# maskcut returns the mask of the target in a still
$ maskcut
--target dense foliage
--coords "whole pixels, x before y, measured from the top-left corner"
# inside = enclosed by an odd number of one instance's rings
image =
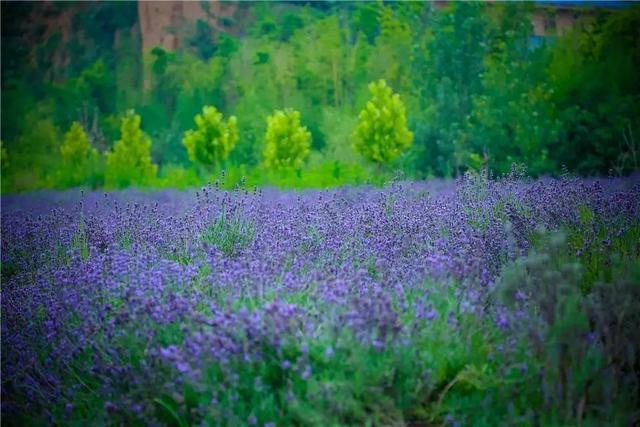
[[[105,174],[106,186],[110,188],[125,188],[129,186],[145,186],[153,182],[157,172],[157,166],[152,162],[150,152],[152,142],[148,135],[140,128],[141,122],[141,117],[130,109],[122,119],[119,138],[114,145],[112,150],[106,152],[106,169]]]
[[[101,168],[100,161],[97,150],[90,145],[87,134],[78,122],[74,122],[69,130],[64,136],[63,142],[60,147],[61,161],[61,167],[57,177],[57,184],[66,187],[75,187],[91,181],[92,176],[97,175]]]
[[[369,83],[384,79],[405,103],[409,130],[414,134],[412,145],[389,165],[388,171],[399,170],[412,177],[454,176],[483,167],[506,173],[512,161],[526,162],[532,174],[559,174],[563,165],[582,174],[625,174],[638,167],[640,102],[638,38],[640,7],[631,3],[617,9],[580,4],[570,6],[579,18],[570,32],[546,36],[533,35],[531,15],[537,9],[553,18],[554,4],[452,2],[443,8],[434,3],[322,2],[273,4],[239,3],[238,21],[225,21],[215,28],[203,21],[181,23],[166,30],[180,42],[174,51],[156,47],[143,53],[137,3],[2,3],[2,142],[6,152],[2,184],[4,191],[21,191],[61,184],[52,178],[58,170],[63,131],[80,121],[92,146],[104,155],[116,143],[121,116],[132,107],[141,115],[145,131],[153,141],[152,160],[159,165],[159,177],[152,185],[194,185],[210,177],[212,168],[222,168],[219,161],[203,169],[192,168],[182,138],[205,105],[216,105],[224,116],[237,116],[238,139],[224,166],[233,176],[256,174],[256,184],[326,185],[316,170],[340,170],[333,179],[335,183],[349,183],[354,176],[376,177],[380,172],[352,150],[359,112],[367,105]],[[272,180],[259,170],[265,148],[266,118],[274,111],[286,108],[298,110],[313,138],[308,162],[295,174]],[[48,18],[64,21],[71,16],[73,24],[63,35],[47,29]],[[97,176],[84,184],[98,187],[105,177]]]
[[[414,135],[407,129],[405,107],[398,95],[393,93],[384,80],[369,84],[371,96],[364,109],[360,112],[357,126],[354,132],[355,148],[367,159],[380,164],[387,163],[395,159],[405,150],[409,147]]]
[[[195,162],[211,167],[216,165],[225,159],[236,144],[238,137],[236,119],[233,115],[225,122],[222,114],[214,106],[204,106],[202,113],[195,116],[196,129],[187,131],[184,135],[182,143],[187,150],[190,159]]]
[[[267,128],[265,138],[265,148],[263,153],[265,166],[275,169],[300,168],[310,151],[312,136],[306,127],[301,124],[299,111],[290,109],[276,111],[267,118]]]
[[[212,186],[193,192],[46,193],[2,197],[2,418],[5,425],[73,424],[146,425],[633,425],[639,405],[640,239],[640,189],[637,179],[580,180],[569,177],[532,181],[515,172],[498,180],[471,174],[458,181],[396,182],[382,188],[360,187],[326,191],[282,192],[270,190],[226,192]]]

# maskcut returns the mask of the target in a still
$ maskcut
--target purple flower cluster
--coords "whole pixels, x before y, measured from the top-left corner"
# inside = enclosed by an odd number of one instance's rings
[[[152,387],[171,397],[184,382],[197,386],[211,380],[210,366],[222,366],[222,386],[239,381],[227,364],[275,359],[282,370],[306,380],[315,371],[306,346],[322,343],[327,360],[347,337],[377,350],[409,343],[415,327],[426,327],[435,318],[446,318],[424,289],[425,282],[453,283],[462,311],[484,316],[488,294],[505,264],[528,252],[531,237],[538,229],[555,230],[570,226],[590,227],[589,214],[600,217],[612,235],[601,236],[602,227],[585,233],[583,248],[623,235],[640,217],[640,186],[628,179],[589,181],[568,178],[527,181],[514,176],[494,180],[469,175],[457,182],[396,183],[384,188],[345,188],[327,191],[284,192],[272,190],[226,192],[208,186],[194,193],[160,192],[147,194],[131,191],[107,194],[46,193],[2,197],[2,411],[8,415],[33,409],[46,414],[50,402],[71,402],[80,390],[88,389],[107,398],[106,412],[153,413],[155,403],[144,401],[137,392]],[[494,314],[499,328],[508,329],[508,317],[497,308]],[[91,378],[69,377],[82,368]],[[423,323],[407,322],[407,312]],[[292,342],[303,350],[291,352]]]

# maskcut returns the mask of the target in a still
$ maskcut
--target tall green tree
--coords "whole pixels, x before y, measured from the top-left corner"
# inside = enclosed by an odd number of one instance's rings
[[[381,6],[379,17],[380,34],[376,37],[373,54],[369,56],[368,67],[373,78],[378,79],[383,78],[399,92],[405,94],[410,92],[412,64],[414,57],[413,47],[414,39],[410,23],[405,17],[401,15],[399,10],[395,10],[388,6]]]
[[[537,175],[554,171],[557,167],[553,160],[553,153],[558,136],[559,126],[551,100],[553,91],[545,81],[545,68],[548,56],[545,49],[531,49],[528,42],[532,34],[530,15],[532,11],[531,5],[515,3],[495,4],[490,12],[487,31],[489,48],[484,62],[485,70],[482,76],[482,92],[473,95],[472,114],[466,124],[465,132],[469,137],[468,151],[458,162],[464,167],[479,166],[476,159],[483,158],[485,165],[497,173],[507,173],[513,163],[525,163],[530,173]]]
[[[265,146],[263,154],[265,166],[275,169],[300,168],[310,152],[311,142],[311,134],[306,127],[301,124],[299,112],[293,109],[277,110],[267,118],[267,129],[265,137]]]
[[[105,183],[109,188],[124,188],[130,186],[147,186],[152,184],[157,174],[157,165],[152,162],[151,155],[151,148],[152,142],[148,135],[140,129],[141,119],[133,110],[129,110],[126,115],[122,118],[120,130],[121,134],[120,138],[115,144],[112,150],[106,153],[106,160]]]
[[[355,149],[367,159],[380,165],[388,163],[396,158],[411,145],[413,134],[408,128],[405,107],[398,94],[394,94],[383,79],[376,82],[372,82],[369,86],[371,98],[364,109],[360,113],[358,122],[353,134]]]
[[[196,125],[195,129],[188,130],[184,135],[182,142],[186,149],[191,160],[208,168],[212,168],[227,158],[227,157],[236,144],[238,138],[237,123],[235,116],[231,116],[225,121],[222,114],[213,106],[206,106],[202,108],[202,113],[195,116],[194,120]]]
[[[453,2],[444,10],[431,8],[426,18],[428,26],[418,44],[421,49],[417,51],[420,59],[415,61],[414,72],[414,84],[420,100],[419,109],[414,119],[416,123],[415,166],[424,174],[434,174],[442,176],[451,176],[457,173],[462,165],[461,161],[469,151],[470,137],[465,128],[473,107],[473,95],[482,92],[482,74],[484,70],[484,60],[487,48],[487,22],[484,13],[485,6],[479,3]]]
[[[630,130],[633,135],[640,135],[640,79],[637,74],[640,69],[640,6],[634,6],[611,13],[602,13],[583,18],[572,32],[558,39],[552,50],[552,59],[548,69],[550,83],[554,92],[552,99],[557,109],[557,114],[562,126],[558,145],[553,154],[559,164],[565,164],[570,170],[584,174],[596,172],[606,174],[626,150],[625,136]]]
[[[60,146],[61,164],[56,179],[57,184],[66,187],[72,187],[82,185],[89,185],[94,186],[98,183],[93,179],[99,172],[99,155],[96,149],[91,146],[87,135],[80,123],[74,122],[67,133],[65,133],[62,145]]]
[[[345,100],[344,78],[343,74],[350,70],[346,60],[346,55],[350,48],[345,40],[345,30],[341,27],[338,15],[332,15],[311,23],[296,32],[292,40],[295,51],[296,67],[296,72],[300,77],[298,88],[303,91],[316,102],[324,105],[341,106]],[[309,49],[309,45],[316,45],[317,49]]]

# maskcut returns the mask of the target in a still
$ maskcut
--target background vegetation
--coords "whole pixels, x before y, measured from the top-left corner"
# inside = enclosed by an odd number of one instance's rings
[[[199,185],[224,169],[230,186],[245,176],[248,185],[315,187],[381,181],[398,170],[413,178],[457,176],[467,170],[486,167],[499,174],[507,171],[513,161],[525,163],[532,175],[557,174],[564,166],[581,174],[624,174],[638,168],[640,98],[640,7],[634,5],[614,10],[599,8],[583,14],[575,29],[562,37],[533,37],[530,15],[535,5],[522,3],[453,3],[442,9],[430,3],[253,3],[238,5],[247,9],[245,23],[223,22],[230,30],[213,29],[204,21],[172,28],[185,42],[171,52],[158,47],[142,53],[136,2],[87,4],[55,3],[51,15],[73,17],[69,36],[47,32],[43,22],[30,22],[38,3],[2,3],[2,192],[15,192],[40,188],[149,186],[154,187]],[[399,96],[404,124],[395,125],[410,143],[381,163],[371,161],[370,149],[355,149],[358,118],[370,99],[369,85],[382,79]],[[292,162],[296,167],[271,167],[283,163],[268,158],[267,117],[287,108],[298,111],[300,123],[311,135],[309,152]],[[214,106],[228,120],[194,125],[194,117]],[[213,151],[189,156],[187,149],[198,135],[200,147],[215,146],[216,137],[225,143]],[[233,136],[209,135],[212,140],[201,139],[211,130],[224,130],[229,125]],[[130,175],[139,162],[142,169]],[[25,25],[31,28],[25,41]]]

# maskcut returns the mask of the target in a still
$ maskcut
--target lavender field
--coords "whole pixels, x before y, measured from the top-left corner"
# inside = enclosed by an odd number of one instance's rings
[[[569,177],[535,180],[514,172],[496,180],[469,174],[455,181],[393,182],[382,188],[354,187],[302,192],[238,188],[232,192],[211,185],[197,191],[47,192],[2,196],[2,421],[7,425],[218,425],[223,426],[348,425],[633,425],[640,421],[640,190],[637,177],[589,180]]]

